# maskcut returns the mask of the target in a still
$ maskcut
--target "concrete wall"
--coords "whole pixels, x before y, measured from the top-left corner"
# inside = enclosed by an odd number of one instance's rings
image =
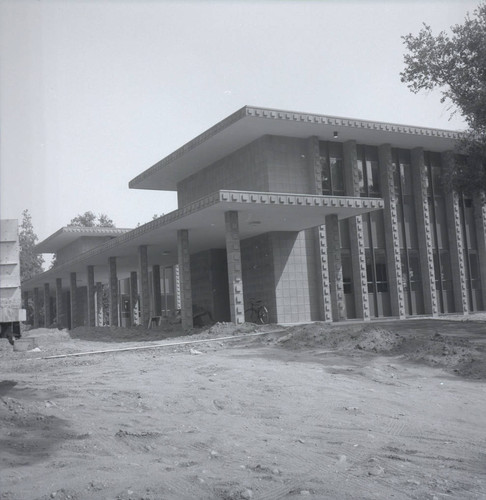
[[[193,201],[220,189],[301,193],[311,193],[310,187],[311,182],[306,161],[307,147],[305,140],[278,136],[265,136],[257,140],[184,180],[178,186],[178,206],[182,207]]]
[[[106,242],[112,239],[110,236],[106,237],[82,237],[78,239],[69,245],[59,250],[56,255],[56,265],[61,264],[67,261],[76,257],[81,254]]]
[[[191,255],[191,273],[192,301],[196,311],[201,308],[211,312],[214,321],[226,322],[230,321],[228,278],[227,268],[226,253],[226,249],[212,249]]]
[[[311,182],[307,159],[307,144],[306,140],[288,137],[272,136],[266,136],[263,144],[265,153],[265,165],[267,170],[268,182],[268,190],[273,192],[302,193],[312,194]]]
[[[292,232],[276,232],[271,234],[273,253],[275,288],[275,299],[279,322],[290,323],[315,320],[319,320],[320,316],[318,299],[319,295],[317,287],[318,281],[317,264],[314,237],[311,231],[303,231],[298,233]]]
[[[259,139],[180,182],[177,188],[178,194],[178,206],[182,207],[204,196],[221,189],[268,191],[268,182],[265,165],[265,136]]]
[[[245,239],[240,242],[242,265],[243,286],[245,309],[250,306],[249,298],[260,300],[268,309],[270,322],[277,322],[278,318],[275,297],[275,288],[274,269],[273,252],[271,234],[267,233],[256,237]]]

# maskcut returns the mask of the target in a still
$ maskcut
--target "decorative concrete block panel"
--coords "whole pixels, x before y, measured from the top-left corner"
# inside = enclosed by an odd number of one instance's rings
[[[51,300],[50,299],[50,288],[49,283],[45,283],[44,286],[44,324],[47,329],[50,325],[51,325],[52,321]]]
[[[419,249],[425,312],[434,316],[438,315],[438,306],[437,295],[435,287],[435,276],[433,252],[432,230],[430,222],[427,187],[427,174],[424,161],[424,155],[422,147],[411,150],[411,164],[414,182],[414,190],[415,194],[414,198]]]
[[[70,328],[73,329],[80,325],[77,323],[78,311],[78,307],[77,284],[77,277],[75,272],[70,272],[70,295],[71,323]]]
[[[56,278],[56,315],[57,327],[60,329],[67,327],[67,321],[63,298],[62,279],[60,278]]]
[[[385,204],[385,208],[383,214],[385,234],[385,243],[387,263],[387,270],[389,283],[391,310],[392,315],[403,319],[406,315],[400,252],[400,238],[398,222],[397,201],[397,194],[394,177],[394,166],[392,160],[391,146],[388,144],[379,146],[378,150],[383,200]]]
[[[451,260],[451,267],[455,307],[456,312],[464,314],[468,314],[469,309],[465,257],[464,238],[459,205],[459,197],[457,192],[445,192],[446,217],[449,241],[449,248]],[[446,152],[441,154],[442,165],[447,168],[450,164],[454,162],[454,157],[452,152]]]
[[[333,321],[342,321],[346,319],[346,308],[345,304],[343,279],[340,242],[339,227],[339,222],[336,215],[330,215],[326,217],[326,233],[328,252],[329,278],[330,287],[332,302]]]
[[[96,290],[95,286],[94,271],[94,266],[88,264],[87,269],[87,325],[94,327],[96,324],[95,294]]]
[[[229,296],[229,303],[230,307],[231,321],[236,324],[241,324],[245,322],[244,310],[239,305],[243,303],[243,288],[240,244],[238,218],[238,212],[234,211],[227,211],[225,215],[226,245],[228,272]]]
[[[118,281],[117,272],[116,257],[111,256],[113,257],[109,257],[109,310],[110,326],[114,327],[119,326],[118,301],[119,303],[118,294]]]
[[[178,240],[178,255],[179,275],[181,295],[181,318],[183,328],[193,328],[193,323],[192,298],[191,281],[190,255],[189,252],[189,235],[188,230],[178,230],[177,234]]]
[[[138,248],[139,270],[140,280],[140,307],[141,321],[142,325],[147,326],[150,320],[150,292],[148,264],[147,247],[146,245],[140,245]]]

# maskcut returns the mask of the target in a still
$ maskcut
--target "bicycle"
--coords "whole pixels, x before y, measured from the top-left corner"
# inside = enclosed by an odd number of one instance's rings
[[[249,299],[250,304],[249,308],[245,310],[245,317],[249,322],[259,324],[264,324],[268,323],[269,315],[267,308],[263,305],[261,300]]]

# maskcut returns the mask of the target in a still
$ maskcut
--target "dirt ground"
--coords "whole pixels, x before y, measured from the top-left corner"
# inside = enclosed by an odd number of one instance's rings
[[[485,499],[486,491],[486,317],[477,316],[468,321],[428,319],[330,325],[320,323],[290,327],[217,324],[206,330],[195,330],[185,334],[172,325],[151,330],[139,329],[79,328],[71,332],[43,329],[26,332],[22,339],[34,338],[38,347],[27,352],[14,351],[5,339],[0,339],[0,498],[9,500],[86,499],[148,500],[163,499],[291,499],[295,498],[348,499]],[[51,357],[114,349],[131,350],[66,357]]]

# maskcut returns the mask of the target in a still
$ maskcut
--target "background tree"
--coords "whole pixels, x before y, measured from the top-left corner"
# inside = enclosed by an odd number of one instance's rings
[[[31,278],[43,272],[43,266],[44,260],[41,254],[35,253],[35,246],[38,238],[34,231],[31,216],[27,209],[22,212],[22,219],[19,230],[19,244],[20,250],[19,254],[21,282]],[[33,324],[33,299],[31,296],[26,304],[24,304],[27,314],[27,322]],[[43,321],[43,294],[40,294],[40,320]]]
[[[23,281],[33,277],[43,272],[43,267],[44,260],[41,254],[37,254],[34,249],[38,238],[34,231],[31,216],[28,210],[24,210],[22,213],[22,221],[19,230],[20,260],[20,269],[21,281]]]
[[[115,227],[113,220],[109,218],[106,214],[95,215],[92,211],[88,211],[83,214],[80,214],[73,218],[67,226],[84,227]]]
[[[440,89],[442,94],[441,102],[449,101],[455,112],[459,111],[466,121],[468,128],[459,142],[456,152],[464,156],[456,161],[451,170],[446,171],[443,179],[446,189],[456,189],[470,194],[486,189],[486,3],[481,3],[471,16],[467,14],[464,23],[452,26],[450,35],[443,31],[434,37],[431,27],[425,24],[417,36],[410,34],[402,38],[409,53],[404,55],[405,69],[400,75],[402,80],[412,92],[417,93],[422,90]]]

